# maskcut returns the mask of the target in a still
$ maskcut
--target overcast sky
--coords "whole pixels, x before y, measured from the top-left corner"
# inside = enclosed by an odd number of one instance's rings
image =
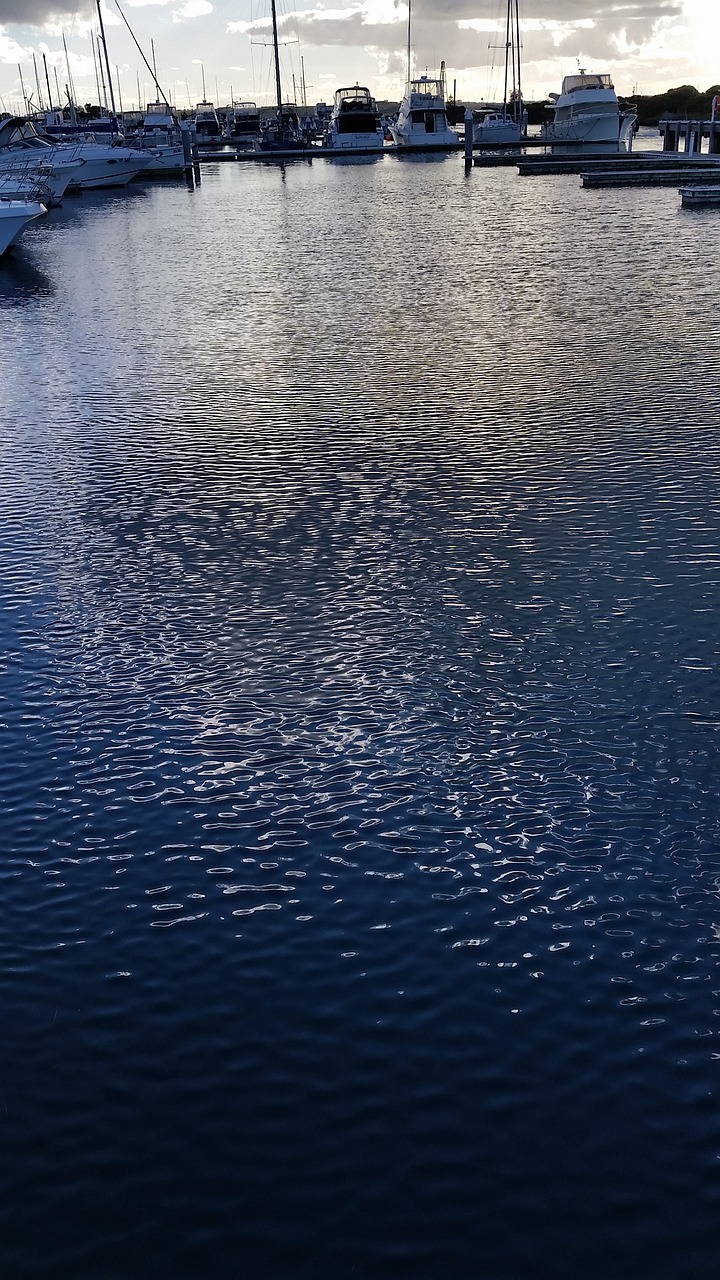
[[[525,97],[539,99],[559,88],[562,77],[582,66],[597,72],[611,72],[620,95],[656,92],[686,82],[702,89],[720,81],[720,0],[520,0]],[[268,41],[270,0],[118,0],[138,40],[150,61],[152,39],[160,84],[180,108],[201,100],[203,69],[208,98],[224,104],[233,97],[271,103],[273,90]],[[331,100],[334,88],[359,81],[380,98],[401,98],[406,66],[407,0],[331,0],[306,8],[308,0],[277,0],[283,42],[282,59],[284,97],[299,99],[303,68],[308,102]],[[13,110],[21,107],[19,63],[26,90],[37,100],[33,52],[45,97],[44,53],[55,98],[55,73],[62,93],[69,77],[62,42],[64,33],[77,98],[82,102],[98,100],[92,36],[98,25],[94,0],[0,0],[0,109]],[[413,74],[436,73],[445,60],[450,89],[456,79],[458,99],[475,100],[497,97],[501,81],[501,40],[506,0],[412,0]],[[152,81],[119,14],[115,0],[102,0],[109,56],[126,108],[141,99],[153,100]]]

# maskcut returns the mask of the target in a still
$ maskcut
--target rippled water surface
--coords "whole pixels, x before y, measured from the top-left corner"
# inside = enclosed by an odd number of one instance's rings
[[[720,1239],[720,858],[718,801],[720,524],[717,361],[720,216],[682,213],[675,190],[582,192],[578,178],[519,179],[514,170],[463,173],[460,159],[206,167],[200,189],[148,185],[73,199],[32,228],[0,275],[0,792],[3,814],[0,956],[3,1275],[24,1280],[230,1280],[386,1280],[677,1280],[715,1277]]]

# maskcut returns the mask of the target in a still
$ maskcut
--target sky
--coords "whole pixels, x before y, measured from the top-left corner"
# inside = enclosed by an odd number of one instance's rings
[[[526,99],[541,100],[560,88],[562,77],[579,69],[611,73],[619,96],[654,93],[685,83],[703,90],[720,81],[720,0],[520,0],[523,91]],[[274,99],[270,38],[270,0],[119,0],[120,7],[149,62],[155,54],[158,83],[178,108],[185,109],[203,99],[203,74],[207,98],[222,106],[235,99],[270,105]],[[306,102],[331,101],[335,88],[360,82],[378,98],[399,101],[405,82],[408,0],[329,0],[306,7],[308,0],[277,0],[281,39],[283,98],[301,102],[304,76]],[[98,102],[93,40],[98,29],[97,0],[0,0],[0,110],[22,110],[21,73],[26,94],[38,101],[35,66],[43,99],[47,98],[45,65],[53,98],[64,95],[70,69],[77,102]],[[493,100],[501,96],[505,0],[412,0],[412,74],[437,74],[444,60],[450,93],[456,83],[459,101]],[[126,110],[156,97],[152,80],[118,8],[118,0],[100,0],[115,94]]]

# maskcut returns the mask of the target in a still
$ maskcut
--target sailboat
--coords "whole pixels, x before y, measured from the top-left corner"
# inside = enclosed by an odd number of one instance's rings
[[[407,57],[407,83],[405,93],[400,105],[396,121],[390,125],[391,135],[397,146],[409,146],[447,148],[459,144],[459,134],[449,127],[445,104],[445,93],[443,79],[425,75],[413,80],[411,76],[411,0],[408,0]]]
[[[492,146],[506,146],[519,144],[525,135],[527,127],[527,113],[523,107],[521,87],[521,47],[519,13],[519,0],[507,0],[505,31],[504,87],[502,104],[485,106],[477,113],[473,133],[474,145]]]
[[[277,116],[263,128],[261,137],[256,143],[256,149],[261,152],[304,151],[308,143],[300,133],[298,116],[293,106],[283,105],[282,97],[277,19],[276,0],[271,0],[271,9],[273,36],[273,49],[276,93]]]

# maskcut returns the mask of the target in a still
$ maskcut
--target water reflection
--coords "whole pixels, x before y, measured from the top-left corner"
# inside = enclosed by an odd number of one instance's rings
[[[504,170],[464,178],[460,156],[397,165],[211,166],[191,197],[181,184],[71,207],[31,245],[30,261],[45,286],[5,310],[0,427],[0,599],[4,927],[0,979],[6,1022],[9,1249],[17,1275],[42,1255],[79,1280],[105,1274],[110,1240],[122,1274],[227,1274],[241,1247],[248,1275],[396,1275],[400,1255],[421,1280],[472,1272],[481,1250],[487,1275],[606,1279],[617,1251],[637,1280],[707,1274],[718,1192],[714,1069],[720,1008],[716,776],[720,656],[714,620],[719,592],[717,389],[707,375],[707,333],[720,311],[707,263],[720,229],[679,220],[675,193],[613,192],[590,200],[572,178],[529,183]],[[626,271],[627,225],[633,225],[633,272]]]

